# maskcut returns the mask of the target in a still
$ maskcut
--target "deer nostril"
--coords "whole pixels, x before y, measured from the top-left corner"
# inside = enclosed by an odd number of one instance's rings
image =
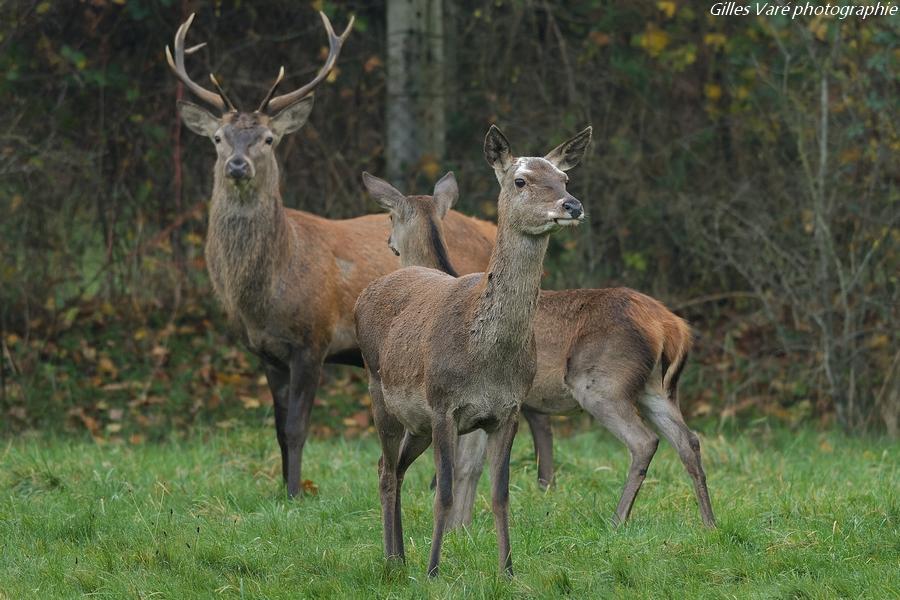
[[[578,200],[574,199],[569,199],[564,202],[562,206],[565,211],[569,213],[572,218],[578,218],[583,213],[583,209],[582,205]]]
[[[247,160],[241,157],[236,157],[231,159],[230,159],[226,165],[226,174],[230,177],[240,179],[249,176],[249,164]]]

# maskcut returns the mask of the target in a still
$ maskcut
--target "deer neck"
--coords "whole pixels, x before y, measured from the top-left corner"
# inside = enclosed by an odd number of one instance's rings
[[[455,277],[459,275],[450,261],[448,252],[440,226],[433,217],[428,219],[427,229],[421,236],[414,236],[412,243],[406,244],[401,255],[401,267],[420,266],[435,269]]]
[[[229,310],[250,317],[257,313],[265,313],[268,307],[271,284],[289,251],[289,229],[278,186],[240,187],[229,184],[217,173],[210,210],[207,255],[208,266],[217,292]]]
[[[477,345],[485,352],[501,356],[506,348],[511,352],[526,348],[532,333],[532,322],[536,309],[539,292],[543,261],[548,245],[548,235],[534,236],[514,231],[505,226],[501,215],[495,246],[487,270],[483,275],[475,308],[473,332]]]

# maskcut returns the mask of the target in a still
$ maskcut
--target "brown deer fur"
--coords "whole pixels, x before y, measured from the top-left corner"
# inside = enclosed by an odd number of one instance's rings
[[[275,150],[281,138],[303,126],[313,106],[312,95],[291,101],[293,93],[271,98],[275,86],[258,112],[229,111],[220,117],[192,103],[179,102],[180,116],[191,130],[212,140],[217,150],[205,257],[214,289],[231,321],[251,350],[262,358],[274,402],[276,431],[282,458],[282,473],[290,496],[300,492],[302,450],[307,436],[310,413],[323,361],[359,363],[352,309],[359,293],[369,282],[398,268],[397,258],[383,245],[391,230],[387,215],[373,215],[347,220],[331,220],[283,207]],[[462,273],[484,270],[495,238],[494,225],[450,211],[445,220],[447,238]],[[184,82],[184,41],[190,19],[176,33],[174,58],[169,62]],[[342,40],[350,31],[336,37],[323,14],[332,48],[325,66],[333,65]],[[195,93],[221,111],[232,104],[226,101],[214,102],[215,94],[192,83]],[[265,114],[264,109],[289,100],[289,104],[273,115]],[[321,71],[314,82],[325,77]]]
[[[674,445],[693,480],[704,524],[712,527],[715,523],[710,503],[696,435],[686,427],[677,403],[677,381],[693,340],[687,323],[654,299],[626,287],[588,290],[542,291],[533,324],[537,349],[537,374],[523,406],[540,414],[565,414],[585,409],[629,447],[633,461],[615,516],[618,523],[626,520],[659,440],[641,419],[640,412]],[[400,253],[402,267],[421,265],[444,270],[440,263],[451,265],[449,260],[435,260],[447,254],[441,229],[443,210],[425,197],[411,203],[398,200],[381,204],[392,213],[392,242]],[[484,460],[485,436],[479,431],[461,437],[457,451],[453,506],[448,526],[470,522],[475,490]],[[532,427],[543,477],[552,478],[552,441],[549,429],[543,434]]]
[[[485,155],[500,183],[497,241],[486,272],[457,278],[435,270],[419,267],[404,268],[372,283],[360,294],[355,310],[358,340],[369,374],[376,428],[382,445],[380,484],[386,557],[404,557],[399,491],[407,467],[433,442],[438,480],[434,506],[434,525],[428,575],[436,575],[444,529],[453,498],[453,464],[458,434],[481,429],[487,432],[492,484],[492,504],[497,532],[500,570],[512,574],[508,526],[508,484],[509,454],[516,429],[519,408],[532,383],[536,362],[532,325],[549,233],[562,225],[575,224],[582,215],[581,204],[565,191],[566,175],[561,171],[577,164],[590,139],[590,128],[542,158],[513,158],[505,137],[493,125],[485,138]]]

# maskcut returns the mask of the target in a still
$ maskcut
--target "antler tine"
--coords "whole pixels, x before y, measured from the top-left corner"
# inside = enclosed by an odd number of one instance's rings
[[[350,20],[343,33],[339,36],[335,34],[330,21],[326,14],[321,11],[319,13],[329,38],[329,53],[325,63],[313,80],[295,91],[272,98],[260,106],[259,112],[267,111],[276,112],[288,106],[311,93],[328,75],[334,67],[340,54],[344,42],[349,35],[355,21],[355,16],[351,16]]]
[[[284,77],[285,73],[284,66],[281,66],[279,72],[278,76],[263,100],[260,105],[256,112],[260,113],[264,112],[269,102],[276,90],[279,85],[282,81]]]
[[[227,107],[229,111],[233,112],[237,112],[238,110],[234,104],[229,98],[213,73],[209,73],[209,77],[217,91],[220,97]]]
[[[199,44],[191,48],[186,52],[184,45],[186,34],[196,14],[192,13],[176,32],[174,40],[174,58],[168,46],[166,46],[166,57],[169,65],[177,77],[200,99],[221,111],[226,111],[226,100],[215,93],[204,88],[190,79],[185,69],[184,58],[185,54],[194,52],[200,49],[205,44]]]

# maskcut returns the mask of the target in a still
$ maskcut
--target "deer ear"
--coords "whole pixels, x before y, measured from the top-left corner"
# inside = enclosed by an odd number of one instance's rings
[[[566,171],[577,165],[583,157],[592,138],[592,127],[589,126],[570,139],[562,143],[547,154],[544,158],[552,164],[561,170]]]
[[[269,127],[279,138],[300,129],[306,122],[311,112],[314,102],[314,96],[311,94],[286,107],[270,118]]]
[[[199,135],[211,138],[220,127],[220,119],[205,109],[197,105],[190,102],[180,100],[177,103],[177,108],[181,118],[184,123],[190,130]]]
[[[496,125],[491,125],[484,142],[484,154],[487,161],[496,171],[505,171],[512,164],[513,160],[509,143],[504,135]]]
[[[386,210],[391,211],[396,211],[405,206],[406,198],[402,193],[386,181],[370,174],[366,172],[362,172],[362,177],[364,185],[373,198]]]
[[[459,194],[458,185],[454,174],[451,170],[441,178],[436,184],[433,193],[433,199],[437,208],[437,216],[442,219],[449,211],[457,201]]]

